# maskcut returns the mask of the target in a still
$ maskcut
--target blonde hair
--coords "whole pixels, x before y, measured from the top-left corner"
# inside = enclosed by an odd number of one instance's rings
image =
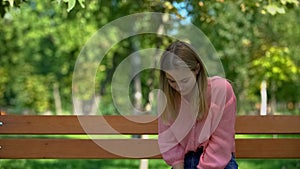
[[[166,70],[171,70],[184,68],[188,67],[191,71],[195,71],[200,64],[200,69],[198,74],[196,76],[196,82],[198,86],[197,89],[199,90],[198,95],[193,98],[199,102],[195,104],[200,106],[198,108],[195,115],[198,120],[206,116],[208,109],[206,97],[207,85],[208,78],[205,69],[204,65],[200,58],[192,48],[190,44],[180,41],[176,41],[169,45],[166,50],[162,55],[160,63],[160,88],[164,93],[166,97],[166,106],[161,115],[162,120],[167,123],[176,119],[179,111],[179,108],[174,99],[177,91],[170,86],[168,80],[166,76]]]

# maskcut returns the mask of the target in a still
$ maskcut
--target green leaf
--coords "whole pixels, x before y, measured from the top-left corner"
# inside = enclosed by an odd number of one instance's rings
[[[273,5],[267,5],[265,8],[269,14],[270,13],[272,15],[274,15],[278,13],[279,14],[284,14],[285,13],[285,9],[282,7],[278,7],[277,5],[271,4]]]
[[[271,15],[275,15],[277,12],[278,7],[274,5],[267,5],[266,8],[267,12],[271,14]]]
[[[282,7],[281,7],[277,9],[277,12],[281,14],[284,14],[285,13],[285,9]]]
[[[297,6],[299,5],[299,2],[296,0],[280,0],[281,4],[286,5],[289,3],[289,4],[293,4]]]

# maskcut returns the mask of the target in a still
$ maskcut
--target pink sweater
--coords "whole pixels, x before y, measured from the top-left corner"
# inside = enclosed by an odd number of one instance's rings
[[[194,151],[199,147],[203,146],[204,150],[200,158],[198,169],[224,169],[231,158],[231,154],[235,151],[235,138],[234,140],[235,129],[236,99],[232,87],[225,79],[216,76],[209,79],[207,90],[208,90],[209,110],[207,117],[201,120],[197,120],[193,118],[190,112],[192,106],[185,100],[182,101],[180,111],[177,119],[170,124],[166,124],[159,118],[158,122],[159,124],[158,128],[159,136],[158,140],[161,153],[167,164],[173,166],[179,163],[183,163],[185,154],[189,151]]]

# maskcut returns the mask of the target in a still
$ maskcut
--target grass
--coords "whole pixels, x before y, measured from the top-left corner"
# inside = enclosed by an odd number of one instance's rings
[[[91,160],[84,160],[74,159],[64,160],[66,159],[61,160],[51,159],[47,160],[41,159],[43,160],[26,160],[22,159],[18,160],[0,160],[0,169],[139,169],[139,160],[95,160],[97,159]],[[300,168],[300,159],[257,159],[249,160],[239,159],[237,160],[240,169],[295,169]],[[149,162],[149,169],[170,169],[170,167],[166,165],[164,161],[159,159],[155,160],[151,159]]]
[[[237,161],[240,169],[296,169],[300,168],[300,160],[298,159],[252,159],[242,160],[240,159]]]
[[[139,160],[121,160],[117,159],[119,160],[1,160],[0,167],[0,169],[134,169],[139,167]],[[163,169],[170,168],[161,160],[149,160],[149,169],[153,168],[154,169]]]

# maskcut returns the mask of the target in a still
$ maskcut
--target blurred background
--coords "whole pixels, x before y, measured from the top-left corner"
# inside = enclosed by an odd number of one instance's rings
[[[173,14],[198,27],[209,38],[222,62],[226,76],[232,83],[238,99],[238,114],[259,114],[261,102],[261,83],[266,81],[267,101],[267,114],[299,114],[300,102],[300,83],[299,79],[300,47],[300,16],[299,1],[295,0],[251,1],[216,0],[210,1],[162,1],[158,0],[133,2],[124,0],[120,1],[115,0],[109,1],[59,0],[42,2],[31,0],[23,1],[5,0],[1,2],[0,37],[0,110],[9,114],[73,114],[72,97],[72,77],[76,60],[84,45],[94,33],[106,24],[123,16],[140,12],[160,12]],[[122,60],[135,51],[150,48],[164,49],[173,40],[169,37],[150,34],[143,34],[134,36],[120,42],[111,48],[99,66],[96,79],[95,94],[99,102],[99,108],[102,114],[117,114],[111,99],[110,83],[115,69]],[[135,92],[142,92],[141,101],[131,100],[139,103],[138,107],[142,110],[146,108],[149,102],[149,91],[158,88],[158,73],[154,70],[148,70],[142,72],[134,79],[130,89],[133,97]],[[178,24],[187,24],[185,21]]]
[[[94,33],[108,23],[123,16],[141,12],[159,12],[173,14],[186,22],[177,23],[183,25],[192,24],[198,27],[209,38],[222,62],[226,76],[232,84],[238,100],[238,115],[260,115],[262,93],[266,94],[266,114],[300,115],[300,21],[300,2],[296,0],[255,0],[251,1],[235,0],[189,0],[185,1],[179,0],[170,1],[158,0],[131,1],[127,0],[50,0],[46,1],[28,0],[0,0],[0,106],[1,114],[52,115],[71,115],[75,113],[72,101],[72,78],[76,60],[85,44]],[[95,96],[96,100],[99,104],[99,114],[108,115],[115,115],[119,112],[115,109],[111,94],[111,81],[115,70],[119,63],[132,53],[139,50],[150,48],[165,49],[168,44],[175,39],[169,37],[152,34],[144,34],[134,36],[120,42],[111,48],[104,58],[99,66],[96,77]],[[142,72],[133,79],[130,88],[132,103],[139,109],[155,114],[150,104],[151,96],[150,91],[158,88],[158,70],[147,70]],[[60,165],[54,160],[46,160],[45,166],[36,161],[19,160],[18,165],[12,160],[0,161],[0,168],[29,168],[33,166],[39,166],[39,168],[55,168],[56,165],[65,168],[70,161],[60,161]],[[286,161],[280,162],[278,166],[270,166],[270,162],[260,161],[245,162],[241,161],[245,168],[255,164],[261,164],[263,168],[289,168],[300,167],[299,160]],[[101,168],[99,163],[92,161],[76,161],[83,168]],[[154,160],[153,168],[161,168],[155,164],[160,163],[166,169],[164,162]],[[102,164],[113,165],[108,161],[102,160]],[[126,168],[122,162],[121,166],[112,168]],[[138,66],[136,62],[132,62],[132,67]],[[137,92],[142,97],[135,97]],[[135,161],[130,164],[134,165],[139,161]],[[275,160],[271,165],[277,165]],[[84,166],[89,163],[90,167]]]

